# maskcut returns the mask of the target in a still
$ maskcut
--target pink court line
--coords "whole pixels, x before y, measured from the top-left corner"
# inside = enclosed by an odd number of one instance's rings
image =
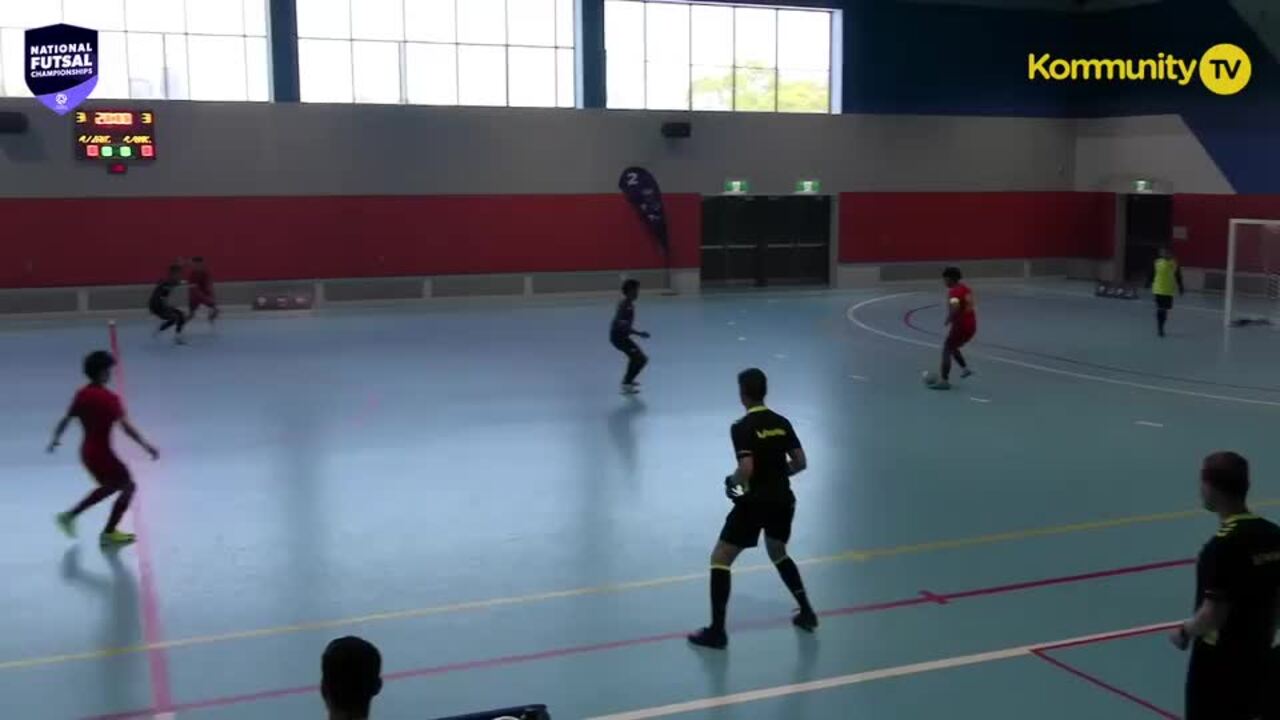
[[[134,547],[138,559],[140,604],[144,643],[149,647],[147,654],[153,706],[162,708],[173,705],[167,649],[156,646],[163,641],[159,602],[154,570],[148,539],[148,532],[144,518],[142,499],[145,493],[137,492],[131,509],[137,537]],[[109,338],[111,351],[116,360],[115,379],[120,393],[123,397],[126,390],[121,351],[115,321],[108,323]]]
[[[826,618],[879,612],[915,606],[946,604],[961,599],[1005,594],[1072,583],[1134,575],[1193,564],[1194,560],[1185,559],[1123,567],[1102,571],[1051,578],[946,594],[927,593],[893,601],[859,605],[820,612],[820,616]],[[628,639],[558,648],[541,651],[413,669],[384,674],[384,682],[442,675],[472,670],[493,668],[685,639],[686,630]],[[319,692],[316,686],[309,685],[260,691],[177,704],[154,704],[151,708],[91,716],[84,720],[130,720],[148,718],[158,714],[186,712]],[[1097,636],[1060,645],[1051,644],[1035,646],[1040,649],[1048,650],[1112,640],[1162,630],[1163,626],[1153,629],[1144,629]],[[775,628],[790,624],[790,618],[774,618],[735,624],[731,630],[737,631]]]
[[[1051,656],[1043,649],[1032,649],[1031,654],[1052,665],[1095,686],[1148,710],[1155,714],[1170,720],[1181,720],[1179,716],[1165,710],[1146,700],[1126,691],[1091,674],[1085,672]],[[1077,642],[1076,645],[1085,644]]]

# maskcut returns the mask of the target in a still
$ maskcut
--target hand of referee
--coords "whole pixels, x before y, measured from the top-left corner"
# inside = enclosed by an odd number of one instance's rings
[[[725,493],[727,498],[736,503],[744,494],[740,485],[735,482],[733,476],[731,475],[725,477]]]

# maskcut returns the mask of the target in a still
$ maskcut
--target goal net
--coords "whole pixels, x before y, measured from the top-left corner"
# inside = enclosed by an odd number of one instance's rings
[[[1250,219],[1231,219],[1229,223],[1227,268],[1225,278],[1225,310],[1224,321],[1229,325],[1269,324],[1280,326],[1280,220]]]

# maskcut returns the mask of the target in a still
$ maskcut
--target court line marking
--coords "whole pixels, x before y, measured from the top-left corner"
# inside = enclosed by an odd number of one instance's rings
[[[1015,583],[943,594],[925,591],[900,600],[860,605],[820,612],[818,616],[826,618],[882,612],[910,607],[948,605],[955,600],[1005,594],[1075,583],[1113,578],[1193,565],[1194,559],[1182,559]],[[422,677],[438,676],[457,672],[492,668],[685,639],[685,630],[668,633],[538,651],[520,654],[384,673],[383,680],[387,682]],[[157,713],[174,713],[228,706],[317,692],[315,685],[305,685],[211,698],[162,707],[156,707],[92,716],[85,720],[132,720],[149,717]],[[773,629],[791,626],[790,617],[766,619],[731,625],[732,632]],[[1069,647],[1097,636],[1087,636],[1052,643],[1044,647]],[[1106,634],[1110,638],[1126,637],[1136,633],[1132,629]]]
[[[1117,379],[1065,370],[990,354],[980,351],[969,350],[968,354],[981,357],[993,361],[1037,371],[1084,380],[1152,391],[1213,400],[1274,407],[1280,407],[1280,402],[1207,393]],[[940,349],[942,345],[896,334],[873,327],[865,323],[857,317],[857,311],[869,305],[892,299],[921,294],[918,290],[881,296],[865,300],[850,307],[846,312],[846,316],[850,322],[867,332],[896,341],[934,349]]]
[[[1163,428],[1164,424],[1156,422],[1141,420],[1135,422],[1135,425],[1156,428]]]
[[[779,686],[595,717],[589,720],[644,720],[749,703],[888,679],[1001,661],[1023,657],[1035,657],[1064,643],[1074,645],[1102,643],[1122,638],[1159,632],[1175,626],[1171,623],[1161,623],[1118,631],[1074,638],[1065,641],[1018,646],[1004,649],[866,671],[814,681]]]
[[[868,378],[861,375],[852,374],[848,376],[851,379],[858,382],[867,382]]]
[[[693,573],[611,584],[583,587],[373,613],[357,616],[171,639],[156,643],[17,659],[0,662],[0,671],[22,669],[80,661],[91,661],[161,649],[172,649],[333,629],[358,625],[498,608],[563,599],[618,593],[705,580],[705,572]],[[810,566],[854,562],[967,548],[1025,540],[1195,518],[1205,513],[1197,509],[1113,518],[1009,531],[984,535],[862,550],[856,549],[833,555],[797,560],[797,565]],[[771,564],[735,566],[735,575],[775,570]],[[1264,499],[1251,503],[1255,508],[1280,506],[1280,499]]]
[[[144,643],[147,647],[147,656],[153,704],[158,707],[166,707],[172,704],[172,692],[167,651],[163,646],[163,637],[159,599],[144,512],[143,493],[137,492],[132,505],[133,523],[138,536],[134,545],[138,567],[139,601]],[[115,378],[121,397],[127,397],[123,358],[120,347],[116,322],[110,319],[107,324],[110,348],[116,361]]]
[[[969,397],[970,400],[978,403],[987,404],[993,401],[989,398],[985,398],[974,396]]]
[[[1046,650],[1036,649],[1031,654],[1047,663],[1107,692],[1129,701],[1169,720],[1182,720],[1179,716],[1163,709],[1151,702],[1124,690],[1119,687],[1096,676],[1079,669],[1059,659],[1052,657]]]

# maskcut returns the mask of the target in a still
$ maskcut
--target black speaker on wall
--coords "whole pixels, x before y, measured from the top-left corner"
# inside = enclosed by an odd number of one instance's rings
[[[692,127],[690,122],[665,122],[662,126],[661,130],[664,137],[669,138],[687,138],[691,137]]]
[[[0,134],[18,134],[26,132],[28,128],[28,120],[26,114],[19,112],[0,112]]]

